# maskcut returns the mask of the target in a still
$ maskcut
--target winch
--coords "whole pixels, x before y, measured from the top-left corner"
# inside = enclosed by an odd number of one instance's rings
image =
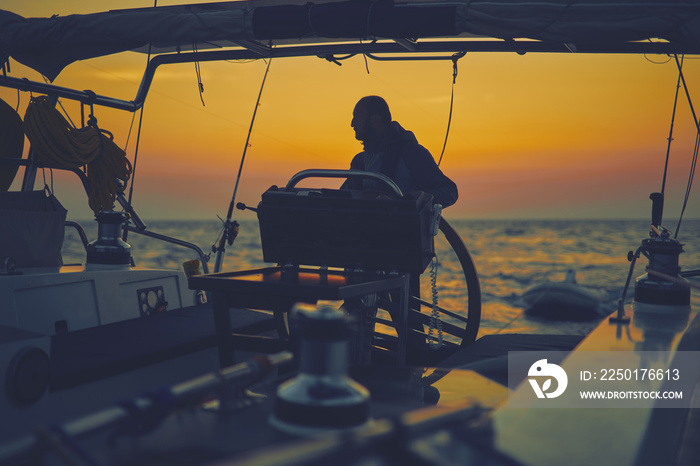
[[[652,212],[652,225],[649,239],[643,239],[640,251],[649,261],[646,274],[638,278],[635,285],[635,303],[660,304],[675,306],[688,306],[690,302],[690,289],[685,279],[680,276],[679,256],[683,251],[683,245],[677,240],[670,237],[670,232],[661,226],[663,207],[663,194],[654,192],[649,198],[653,201]]]
[[[308,305],[296,305],[292,312],[292,324],[299,341],[298,345],[299,375],[280,385],[277,390],[272,424],[285,431],[297,434],[304,434],[327,430],[338,430],[355,429],[367,424],[369,417],[369,391],[348,376],[350,324],[348,316],[341,310],[328,305],[320,305],[316,308]]]
[[[129,268],[131,264],[131,246],[121,239],[122,224],[129,219],[129,214],[124,212],[108,211],[101,211],[95,216],[98,223],[98,238],[94,241],[88,244],[87,251],[87,267]]]

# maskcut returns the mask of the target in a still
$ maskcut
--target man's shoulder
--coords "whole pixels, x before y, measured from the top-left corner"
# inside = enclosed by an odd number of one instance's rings
[[[396,122],[392,122],[394,133],[394,137],[391,143],[400,147],[401,151],[405,151],[418,152],[427,151],[418,141],[413,132],[405,129],[401,125]]]
[[[413,157],[417,158],[430,157],[432,158],[432,156],[428,150],[418,142],[416,138],[411,134],[412,138],[406,138],[402,140],[399,144],[401,154],[405,157]]]
[[[351,168],[360,168],[360,169],[364,167],[364,159],[365,151],[361,151],[355,155],[351,161]]]

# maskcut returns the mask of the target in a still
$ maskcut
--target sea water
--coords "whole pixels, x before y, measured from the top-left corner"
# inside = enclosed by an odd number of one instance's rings
[[[585,334],[599,322],[600,318],[584,322],[570,322],[564,314],[559,318],[541,319],[529,318],[523,311],[522,294],[531,287],[547,281],[562,281],[568,269],[575,269],[577,281],[580,285],[606,290],[611,300],[605,305],[612,312],[616,307],[630,269],[627,252],[636,250],[649,233],[649,222],[644,220],[534,220],[512,221],[447,219],[460,235],[470,254],[477,269],[482,297],[480,336],[497,333],[540,333]],[[440,235],[435,242],[438,261],[437,292],[439,306],[464,316],[468,298],[464,279],[459,263],[444,239]],[[198,258],[197,254],[186,248],[133,233],[126,240],[132,247],[132,255],[137,266],[181,270],[183,262]],[[264,262],[257,220],[241,220],[238,237],[230,247],[227,243],[223,271],[240,271],[276,265]],[[210,257],[209,268],[213,271],[216,254],[212,252],[212,245],[217,244],[222,222],[215,221],[153,221],[148,223],[148,230],[196,244]],[[697,270],[700,266],[700,220],[684,220],[679,230],[678,240],[686,245],[680,257],[681,270]],[[85,262],[85,252],[76,232],[68,228],[62,253],[65,264]],[[627,302],[632,300],[634,278],[645,273],[646,259],[642,256],[636,263]],[[430,280],[427,271],[421,279],[423,299],[431,300]],[[96,221],[81,222],[91,240],[95,238],[97,230]],[[693,306],[699,306],[698,291],[693,291]]]

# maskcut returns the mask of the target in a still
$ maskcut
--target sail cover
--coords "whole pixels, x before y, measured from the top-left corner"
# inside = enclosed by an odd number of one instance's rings
[[[273,46],[316,44],[326,41],[352,41],[444,38],[465,39],[478,37],[510,42],[521,39],[566,44],[568,50],[586,50],[585,46],[594,44],[597,52],[614,52],[622,50],[620,45],[640,41],[662,41],[679,53],[700,53],[700,3],[696,0],[493,0],[452,1],[448,0],[365,0],[351,1],[257,0],[120,10],[84,15],[57,16],[50,18],[26,18],[0,9],[0,62],[10,57],[38,71],[53,80],[65,66],[75,61],[130,50],[158,53],[217,47],[240,47],[247,41]],[[310,47],[307,55],[315,55]]]

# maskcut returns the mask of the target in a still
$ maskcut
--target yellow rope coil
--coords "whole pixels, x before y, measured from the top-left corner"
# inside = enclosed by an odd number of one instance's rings
[[[89,205],[94,212],[113,209],[115,200],[118,193],[117,180],[121,180],[125,183],[131,176],[132,166],[124,151],[115,144],[111,132],[93,127],[78,129],[72,126],[51,103],[46,95],[31,99],[24,118],[25,131],[34,151],[47,168],[74,169],[87,165],[87,176],[90,188]]]

